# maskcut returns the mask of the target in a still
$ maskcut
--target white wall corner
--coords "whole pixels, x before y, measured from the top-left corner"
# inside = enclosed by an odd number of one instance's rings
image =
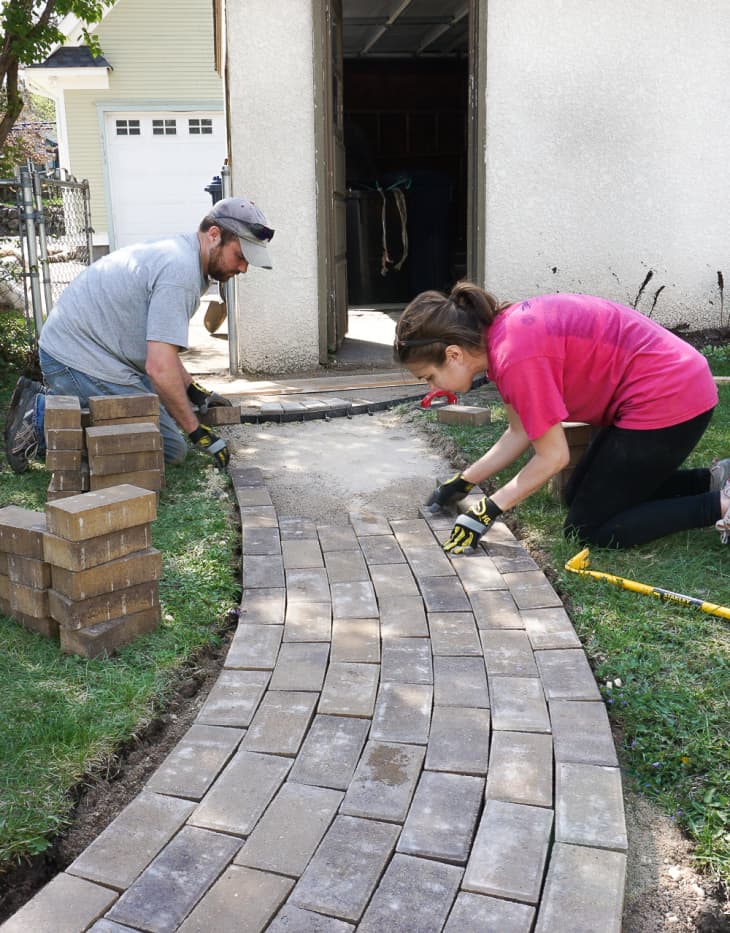
[[[258,203],[276,233],[270,248],[274,269],[266,270],[253,267],[236,283],[240,366],[243,371],[254,373],[280,373],[316,369],[319,364],[319,325],[318,302],[314,96],[313,89],[313,19],[311,3],[291,0],[275,7],[267,0],[250,0],[245,4],[229,2],[226,10],[227,78],[233,195],[244,195]]]

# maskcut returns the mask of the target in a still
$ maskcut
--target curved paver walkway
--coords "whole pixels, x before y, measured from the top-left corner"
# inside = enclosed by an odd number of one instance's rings
[[[498,522],[477,556],[448,559],[437,542],[452,525],[445,516],[405,520],[370,514],[352,515],[349,528],[277,516],[259,469],[231,468],[243,529],[243,596],[240,620],[221,675],[189,731],[136,798],[80,856],[2,927],[5,933],[124,933],[129,930],[222,933],[226,931],[408,933],[620,931],[627,847],[620,776],[607,715],[581,645],[554,589],[505,526]]]

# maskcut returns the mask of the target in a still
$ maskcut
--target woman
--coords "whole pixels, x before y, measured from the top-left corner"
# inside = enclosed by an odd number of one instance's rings
[[[475,376],[485,371],[500,392],[506,408],[508,428],[484,456],[435,490],[428,504],[435,508],[458,502],[472,488],[511,464],[532,445],[534,455],[515,477],[458,518],[444,549],[455,554],[472,549],[496,517],[521,502],[567,466],[570,454],[561,421],[586,422],[602,428],[576,468],[566,488],[566,534],[574,533],[584,545],[627,548],[678,531],[715,524],[719,531],[730,530],[730,459],[717,462],[709,469],[679,469],[708,426],[719,396],[706,360],[688,344],[637,311],[597,297],[567,294],[545,295],[506,305],[475,285],[461,281],[448,297],[434,290],[420,294],[406,307],[396,327],[395,356],[415,375],[434,387],[455,392],[467,392]]]

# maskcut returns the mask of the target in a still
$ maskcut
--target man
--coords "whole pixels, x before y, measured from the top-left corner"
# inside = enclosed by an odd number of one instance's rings
[[[48,394],[77,396],[84,408],[91,396],[157,393],[160,400],[160,426],[166,463],[182,463],[188,450],[185,435],[195,446],[211,456],[217,468],[226,468],[230,456],[225,442],[199,421],[196,412],[217,405],[231,405],[227,399],[198,385],[184,367],[178,353],[187,348],[189,323],[211,278],[223,283],[237,274],[245,274],[250,265],[272,269],[267,245],[275,233],[258,207],[244,197],[219,200],[201,222],[197,232],[125,247],[112,252],[87,268],[66,288],[52,309],[39,337],[39,358]],[[22,376],[11,400],[5,435],[7,458],[13,470],[23,473],[38,449],[43,449],[43,387]]]

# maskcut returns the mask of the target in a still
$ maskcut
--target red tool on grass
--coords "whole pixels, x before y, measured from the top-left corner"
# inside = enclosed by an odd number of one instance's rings
[[[456,395],[448,391],[439,389],[431,390],[421,401],[420,406],[422,408],[431,408],[436,400],[437,405],[444,404],[457,404],[458,400]],[[445,401],[437,401],[440,399],[445,399]]]

